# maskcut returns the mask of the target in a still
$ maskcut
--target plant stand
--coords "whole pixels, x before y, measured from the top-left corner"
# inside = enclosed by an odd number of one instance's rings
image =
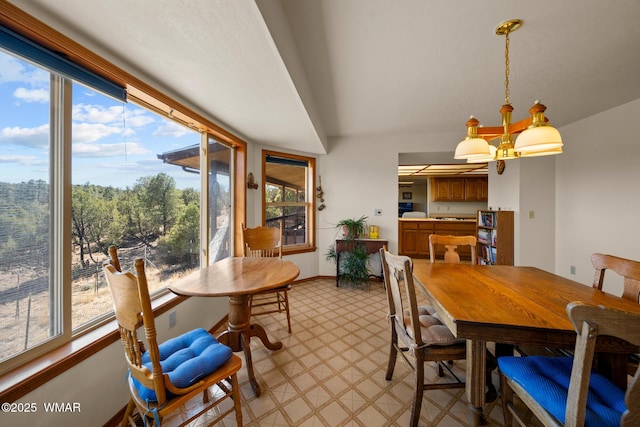
[[[339,287],[340,277],[340,256],[342,252],[351,252],[356,245],[363,246],[367,255],[379,253],[379,250],[384,246],[388,246],[388,240],[380,239],[356,238],[358,239],[336,239],[335,249],[336,255],[336,287]],[[368,275],[383,280],[383,273],[381,269],[379,275]]]

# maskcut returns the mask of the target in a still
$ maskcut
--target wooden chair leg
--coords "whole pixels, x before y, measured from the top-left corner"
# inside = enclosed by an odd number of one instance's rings
[[[505,427],[512,427],[513,421],[513,416],[510,409],[513,404],[513,393],[512,389],[508,385],[506,379],[503,375],[500,375],[500,384],[502,407]]]
[[[418,426],[419,422],[422,402],[424,390],[424,362],[421,357],[416,357],[415,364],[416,362],[415,377],[415,386],[414,399],[412,407],[410,425],[414,427]]]
[[[397,336],[392,329],[392,335],[390,349],[388,365],[386,375],[385,377],[388,381],[392,379],[393,374],[395,367],[397,356]]]
[[[121,423],[121,427],[125,427],[128,425],[131,427],[135,427],[136,425],[132,417],[133,412],[135,408],[135,404],[133,400],[134,399],[130,399],[128,403]]]
[[[240,395],[238,382],[237,377],[237,373],[234,373],[231,378],[232,386],[232,399],[234,403],[234,406],[236,414],[236,421],[238,427],[242,427],[242,413],[240,399]]]
[[[288,328],[288,333],[290,333],[292,332],[291,328],[290,315],[289,307],[288,292],[286,291],[284,291],[284,301],[286,313]]]

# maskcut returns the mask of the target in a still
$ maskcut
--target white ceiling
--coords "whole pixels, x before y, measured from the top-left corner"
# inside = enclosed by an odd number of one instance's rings
[[[640,97],[640,1],[632,0],[603,1],[599,0],[458,0],[454,1],[418,0],[125,0],[94,1],[76,0],[11,0],[17,6],[247,140],[279,147],[321,154],[330,151],[332,137],[441,132],[466,132],[464,124],[471,114],[490,127],[501,124],[498,110],[504,101],[504,37],[495,36],[494,28],[505,19],[521,18],[523,27],[511,35],[510,89],[515,121],[527,117],[527,110],[537,98],[548,106],[547,115],[555,126],[565,125]]]

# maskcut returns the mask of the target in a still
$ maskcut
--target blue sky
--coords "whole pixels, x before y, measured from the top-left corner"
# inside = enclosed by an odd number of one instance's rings
[[[72,184],[87,183],[124,188],[133,186],[137,178],[163,172],[174,177],[178,188],[199,188],[199,175],[184,173],[179,167],[163,164],[156,155],[200,143],[200,134],[131,103],[122,104],[93,90],[74,83],[73,87],[72,162]],[[0,182],[17,183],[37,178],[49,182],[49,104],[49,73],[26,62],[0,51]]]

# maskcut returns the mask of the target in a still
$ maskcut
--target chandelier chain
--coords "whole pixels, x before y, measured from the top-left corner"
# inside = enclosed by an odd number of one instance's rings
[[[510,104],[509,97],[509,71],[510,73],[509,64],[509,31],[506,31],[505,36],[505,104]]]

